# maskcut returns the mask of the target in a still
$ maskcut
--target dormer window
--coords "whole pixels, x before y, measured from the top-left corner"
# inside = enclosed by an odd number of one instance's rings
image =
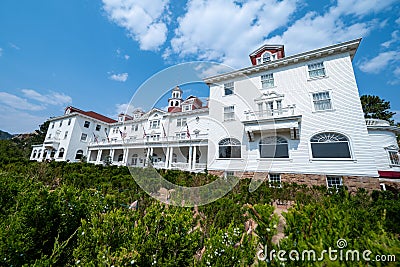
[[[269,52],[265,52],[262,56],[262,63],[265,63],[270,61],[271,59],[271,54]]]

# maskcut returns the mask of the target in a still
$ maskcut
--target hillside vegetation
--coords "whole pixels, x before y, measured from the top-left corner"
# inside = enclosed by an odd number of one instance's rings
[[[281,188],[271,188],[266,182],[251,194],[248,189],[250,180],[241,180],[231,192],[214,203],[194,208],[176,207],[159,203],[139,188],[126,167],[101,166],[84,163],[51,162],[47,163],[29,162],[21,157],[21,153],[10,141],[0,141],[0,266],[205,266],[266,266],[266,262],[257,259],[257,253],[267,245],[269,250],[297,250],[314,249],[318,254],[330,247],[337,249],[337,240],[346,239],[348,249],[372,250],[371,259],[375,255],[394,255],[400,260],[400,200],[390,192],[375,192],[371,194],[361,191],[354,195],[348,194],[345,190],[329,191],[325,188],[308,188],[297,185],[285,185]],[[178,171],[160,171],[161,175],[174,183],[186,186],[205,184],[217,178],[211,175],[187,173]],[[366,266],[367,262],[330,261],[328,256],[321,261],[286,261],[284,266]],[[286,221],[282,226],[272,203],[291,203],[292,207],[283,215]],[[272,240],[281,226],[284,236],[278,243]],[[369,262],[369,266],[397,266],[395,262],[389,263]],[[281,266],[281,262],[276,259],[267,266]],[[138,200],[138,207],[131,209],[130,204]],[[141,169],[141,175],[145,176],[147,169]]]

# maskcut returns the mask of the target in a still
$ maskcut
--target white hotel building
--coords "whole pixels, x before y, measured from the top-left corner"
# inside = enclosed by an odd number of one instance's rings
[[[68,106],[64,115],[50,119],[50,124],[45,142],[32,148],[31,160],[79,161],[84,156],[88,162],[99,164],[107,162],[112,164],[142,167],[151,164],[156,168],[204,171],[219,175],[232,175],[246,177],[257,176],[280,182],[295,182],[300,184],[336,186],[344,184],[352,190],[358,187],[377,189],[385,184],[395,184],[400,175],[399,148],[396,139],[399,129],[382,120],[364,118],[353,68],[352,61],[361,40],[358,39],[286,57],[282,45],[265,45],[250,54],[252,65],[247,68],[203,79],[210,89],[208,104],[193,96],[182,99],[183,92],[177,87],[172,90],[167,111],[154,108],[146,113],[138,109],[131,114],[121,114],[114,120],[94,112],[87,112]]]

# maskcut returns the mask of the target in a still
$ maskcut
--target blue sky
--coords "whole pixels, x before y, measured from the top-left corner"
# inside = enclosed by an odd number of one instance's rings
[[[400,77],[400,3],[395,0],[376,1],[372,0],[309,1],[301,0],[251,0],[247,1],[209,0],[176,1],[160,0],[145,1],[133,0],[81,0],[61,1],[1,0],[0,8],[0,129],[15,133],[32,131],[49,117],[61,115],[65,106],[72,105],[85,110],[93,110],[109,116],[114,116],[125,108],[137,88],[157,72],[176,64],[196,60],[219,62],[235,68],[250,66],[248,54],[264,43],[285,44],[286,56],[363,36],[360,47],[353,62],[360,93],[377,95],[391,102],[393,111],[399,112],[396,118],[400,122],[400,99],[399,95]],[[207,92],[201,89],[197,93],[205,97]]]

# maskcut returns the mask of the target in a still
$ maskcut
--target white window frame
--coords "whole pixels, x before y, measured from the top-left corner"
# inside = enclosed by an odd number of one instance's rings
[[[186,126],[187,122],[187,118],[179,118],[178,117],[176,126],[178,127],[182,127]]]
[[[85,121],[84,124],[84,128],[89,128],[90,126],[90,121]]]
[[[400,155],[399,151],[391,149],[392,150],[387,150],[388,152],[389,164],[390,166],[394,166],[396,167],[400,166]],[[392,158],[391,154],[395,154],[396,156],[393,156]],[[397,156],[397,160],[394,158]]]
[[[261,83],[261,87],[262,89],[266,89],[275,87],[275,84],[274,77],[273,73],[268,73],[260,76]]]
[[[268,176],[269,187],[276,188],[282,188],[281,175],[282,174],[276,173],[269,173]]]
[[[328,189],[336,188],[335,189],[337,190],[343,186],[343,177],[341,176],[331,175],[327,175],[326,178],[326,185]],[[333,180],[335,180],[335,183],[332,183]],[[331,178],[331,182],[329,181]],[[338,180],[338,184],[337,182]]]
[[[87,138],[88,135],[86,133],[82,133],[80,139],[80,141],[85,142],[86,142]]]
[[[225,106],[224,109],[224,121],[234,121],[235,119],[235,106],[233,105],[229,105],[231,106]]]
[[[224,86],[224,96],[234,95],[233,94],[235,93],[234,86],[234,82],[227,82],[229,83],[225,83]],[[229,93],[227,94],[228,89],[231,93]]]
[[[101,127],[101,125],[99,124],[97,124],[95,129],[96,131],[100,131]]]
[[[319,112],[334,111],[333,99],[333,95],[332,90],[326,90],[322,91],[319,91],[311,92],[310,95],[312,106],[312,111],[315,112]],[[316,109],[316,103],[324,101],[327,101],[325,100],[329,100],[330,106],[330,108],[328,109]],[[328,94],[328,98],[326,99],[319,99],[315,100],[314,97],[315,95],[322,94],[326,94],[326,93]]]
[[[159,129],[160,127],[160,120],[158,119],[156,120],[151,120],[150,123],[150,129]]]
[[[307,64],[307,74],[309,79],[315,79],[327,77],[326,68],[324,62],[325,61],[317,61],[319,62],[314,62]],[[322,70],[323,73],[317,73]],[[316,73],[316,75],[313,74]]]

